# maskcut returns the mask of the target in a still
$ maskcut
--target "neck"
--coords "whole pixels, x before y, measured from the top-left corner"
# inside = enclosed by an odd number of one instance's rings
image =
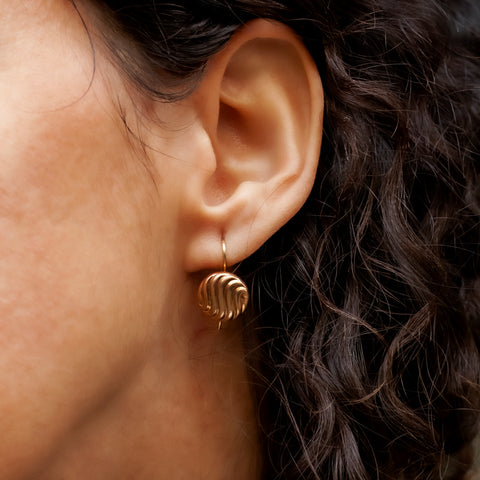
[[[191,341],[182,341],[181,336],[173,334],[153,347],[146,349],[145,358],[126,384],[122,385],[78,426],[58,451],[53,460],[48,464],[39,480],[74,480],[88,478],[94,480],[134,478],[138,480],[165,479],[173,480],[191,478],[246,480],[258,478],[259,467],[255,415],[247,380],[241,336],[232,327],[218,332],[214,328],[197,334]]]

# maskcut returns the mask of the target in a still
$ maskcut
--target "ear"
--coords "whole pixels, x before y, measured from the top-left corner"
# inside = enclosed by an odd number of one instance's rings
[[[201,123],[206,141],[198,145],[195,158],[195,172],[186,187],[182,210],[185,251],[184,266],[187,271],[220,268],[222,264],[221,237],[225,236],[228,264],[237,263],[251,254],[298,211],[310,193],[315,178],[320,148],[323,111],[323,92],[317,68],[301,40],[285,25],[265,20],[254,20],[238,30],[225,47],[209,63],[199,88],[192,97],[197,119]]]

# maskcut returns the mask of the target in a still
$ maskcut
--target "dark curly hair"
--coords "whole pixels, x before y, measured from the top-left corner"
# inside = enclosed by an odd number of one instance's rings
[[[104,19],[118,35],[104,35],[115,60],[137,88],[162,101],[173,101],[194,90],[208,59],[222,48],[236,29],[252,18],[263,17],[286,23],[300,35],[318,66],[325,92],[325,121],[321,156],[315,187],[302,210],[239,268],[252,290],[255,304],[244,327],[253,384],[256,388],[265,453],[265,478],[353,480],[403,478],[413,479],[462,478],[468,459],[449,469],[449,462],[469,445],[477,432],[480,407],[480,165],[479,150],[480,108],[480,5],[468,0],[176,0],[172,1],[98,0]]]

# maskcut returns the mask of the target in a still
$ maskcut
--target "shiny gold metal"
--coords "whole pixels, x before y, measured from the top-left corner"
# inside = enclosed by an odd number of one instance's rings
[[[201,282],[198,291],[199,306],[203,312],[211,316],[214,320],[218,321],[218,331],[222,328],[222,323],[236,318],[244,312],[248,303],[249,296],[247,287],[243,281],[237,276],[226,271],[227,265],[225,240],[222,237],[223,272],[216,272],[209,275]]]

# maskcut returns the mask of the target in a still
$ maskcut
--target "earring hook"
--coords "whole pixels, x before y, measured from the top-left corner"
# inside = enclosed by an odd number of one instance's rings
[[[226,250],[226,243],[224,237],[222,236],[221,244],[222,246],[223,264],[223,271],[226,272],[227,265]]]

